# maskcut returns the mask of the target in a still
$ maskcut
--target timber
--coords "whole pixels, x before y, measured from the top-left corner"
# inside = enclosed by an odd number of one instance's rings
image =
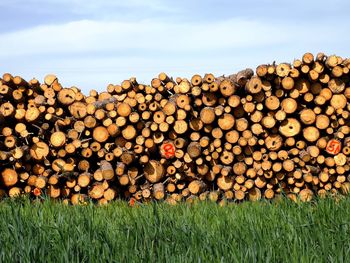
[[[26,195],[37,198],[43,195],[75,204],[85,204],[88,198],[101,205],[118,198],[143,202],[162,200],[174,204],[182,200],[191,203],[201,200],[211,200],[222,205],[228,202],[256,201],[262,199],[280,198],[283,193],[294,201],[310,201],[316,196],[348,194],[350,187],[350,103],[350,61],[334,55],[306,53],[292,63],[266,63],[258,66],[256,70],[244,69],[234,74],[218,76],[208,73],[203,76],[196,74],[188,78],[173,78],[162,72],[148,83],[139,83],[134,76],[117,84],[108,84],[106,91],[91,90],[86,96],[78,87],[63,87],[55,74],[48,74],[41,83],[35,79],[28,81],[5,72],[0,79],[0,191],[11,197]]]

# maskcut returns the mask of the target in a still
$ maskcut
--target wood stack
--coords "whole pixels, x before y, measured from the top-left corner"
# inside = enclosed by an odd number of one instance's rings
[[[215,77],[211,74],[195,75],[190,79],[182,78],[174,79],[162,73],[148,85],[138,83],[135,77],[124,81],[119,85],[108,85],[106,92],[91,91],[85,96],[77,87],[63,88],[54,74],[46,76],[43,83],[35,79],[28,81],[7,73],[0,79],[0,194],[12,196],[29,194],[36,197],[46,195],[76,204],[90,198],[102,205],[117,198],[147,202],[153,199],[175,203],[181,200],[192,202],[197,200],[228,201],[271,199],[285,194],[292,199],[311,200],[315,194],[320,196],[348,193],[350,188],[349,165],[350,146],[349,107],[350,91],[350,60],[332,55],[306,53],[302,58],[291,63],[258,65],[255,76],[250,68],[228,76]]]

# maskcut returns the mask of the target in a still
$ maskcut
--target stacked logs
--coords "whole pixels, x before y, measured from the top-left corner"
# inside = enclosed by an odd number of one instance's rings
[[[91,91],[85,96],[77,87],[63,88],[55,75],[47,75],[42,83],[35,79],[29,81],[7,73],[0,79],[0,195],[15,196],[25,194],[38,197],[44,195],[76,204],[90,198],[102,204],[117,198],[141,201],[164,200],[173,203],[183,200],[190,202],[197,200],[228,201],[271,199],[285,194],[293,200],[311,200],[315,194],[322,196],[348,193],[350,188],[350,161],[350,104],[350,60],[332,55],[306,53],[301,60],[296,60],[292,63],[258,65],[255,76],[250,68],[232,75],[216,77],[212,74],[194,75],[191,79],[181,78],[174,79],[162,73],[148,85],[138,83],[134,77],[124,81],[119,85],[108,85],[106,92]]]

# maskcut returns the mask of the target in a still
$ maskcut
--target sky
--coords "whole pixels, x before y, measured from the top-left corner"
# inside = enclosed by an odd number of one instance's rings
[[[247,67],[255,69],[259,64],[278,62],[291,62],[306,52],[333,54],[350,57],[350,15],[350,1],[344,0],[320,1],[312,0],[277,1],[267,0],[197,0],[122,0],[0,0],[0,75],[7,72],[21,76],[28,80],[34,77],[42,81],[46,74],[56,74],[64,87],[76,86],[86,93],[92,89],[104,91],[109,83],[119,84],[125,79],[136,77],[139,82],[147,84],[162,71],[169,75],[189,78],[194,74],[212,73],[216,75],[231,74]]]

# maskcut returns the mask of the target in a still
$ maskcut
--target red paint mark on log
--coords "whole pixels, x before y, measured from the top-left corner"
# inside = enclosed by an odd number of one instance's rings
[[[341,143],[340,141],[335,139],[331,139],[327,144],[326,149],[327,153],[335,155],[339,153],[341,149]]]

